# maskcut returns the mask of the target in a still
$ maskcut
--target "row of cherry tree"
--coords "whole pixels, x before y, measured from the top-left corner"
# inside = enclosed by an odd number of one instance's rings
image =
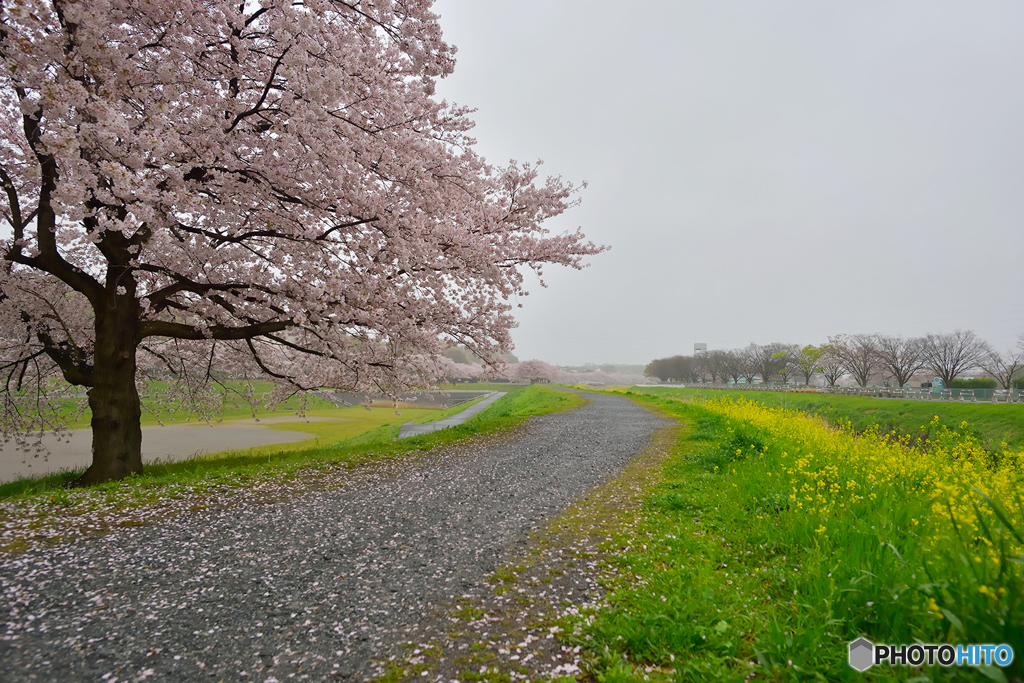
[[[635,374],[607,372],[597,370],[589,372],[570,372],[536,359],[519,362],[508,363],[494,368],[482,364],[457,362],[445,357],[444,374],[450,382],[465,382],[493,380],[524,383],[551,382],[571,383],[634,384],[643,382],[644,378]]]
[[[819,375],[827,386],[834,386],[847,376],[864,388],[876,378],[896,387],[906,386],[916,374],[926,371],[948,386],[962,374],[980,371],[995,379],[1000,387],[1010,390],[1015,379],[1024,374],[1024,333],[1014,347],[1002,353],[972,331],[959,330],[946,334],[930,334],[923,337],[905,337],[898,335],[860,334],[831,336],[825,344],[803,346],[781,343],[753,344],[741,349],[708,351],[692,356],[677,356],[654,360],[645,369],[645,375],[665,381],[726,383],[744,381],[749,384],[759,379],[763,382],[779,381],[784,383],[799,380],[808,385]]]

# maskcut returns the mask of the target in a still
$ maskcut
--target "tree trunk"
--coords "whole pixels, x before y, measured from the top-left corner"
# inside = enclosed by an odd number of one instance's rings
[[[92,464],[84,474],[76,481],[76,485],[92,485],[142,473],[141,447],[142,443],[140,399],[136,385],[137,317],[122,298],[118,303],[120,308],[97,312],[94,375],[94,384],[87,393],[91,412],[92,442]]]

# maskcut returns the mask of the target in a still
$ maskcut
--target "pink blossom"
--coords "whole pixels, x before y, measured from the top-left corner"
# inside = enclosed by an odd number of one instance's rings
[[[193,373],[192,387],[201,395],[211,368],[274,378],[290,391],[327,387],[395,392],[440,376],[437,358],[447,345],[462,344],[485,359],[510,348],[510,298],[524,296],[523,271],[552,263],[580,269],[584,257],[602,251],[579,232],[552,236],[542,225],[576,203],[576,187],[558,178],[540,180],[536,164],[491,167],[473,151],[467,110],[432,98],[433,81],[452,72],[454,49],[445,43],[428,0],[375,0],[353,7],[338,0],[262,4],[206,0],[98,0],[61,4],[62,14],[47,0],[27,0],[3,8],[5,82],[0,89],[0,124],[6,144],[0,146],[0,207],[14,234],[0,243],[0,335],[4,340],[0,367],[7,382],[3,434],[50,426],[13,405],[12,396],[30,383],[41,392],[50,374],[87,389],[94,418],[95,469],[113,456],[104,437],[123,444],[131,472],[140,469],[137,429],[103,437],[107,416],[138,400],[133,383],[139,367]],[[115,469],[86,480],[124,476]]]

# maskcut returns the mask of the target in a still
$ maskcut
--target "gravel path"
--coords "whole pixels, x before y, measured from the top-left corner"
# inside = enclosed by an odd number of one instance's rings
[[[292,501],[181,514],[158,525],[116,531],[87,541],[0,558],[0,676],[6,681],[210,681],[362,680],[375,672],[371,660],[401,653],[404,643],[419,642],[442,629],[443,615],[461,595],[481,591],[484,578],[510,550],[522,545],[530,531],[623,466],[665,422],[619,396],[590,395],[591,404],[570,413],[538,417],[511,436],[430,454],[420,459],[372,466],[352,488],[311,493]]]

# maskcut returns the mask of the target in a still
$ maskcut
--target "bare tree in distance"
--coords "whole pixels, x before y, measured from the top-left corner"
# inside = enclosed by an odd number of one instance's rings
[[[707,383],[710,377],[711,381],[714,382],[714,375],[710,366],[706,353],[697,353],[695,352],[693,356],[693,363],[694,371],[697,376],[697,381],[701,383]]]
[[[876,335],[866,334],[859,334],[855,335],[840,335],[829,340],[847,373],[853,376],[859,386],[866,387],[872,374],[878,369],[878,341]]]
[[[745,361],[742,352],[737,350],[724,351],[722,359],[724,377],[732,380],[734,384],[738,384],[741,377],[744,377]]]
[[[710,381],[713,384],[717,383],[720,373],[720,368],[713,351],[705,351],[694,355],[701,383]]]
[[[696,370],[694,357],[678,355],[668,358],[654,360],[645,367],[644,375],[650,377],[656,377],[662,381],[674,381],[687,383],[696,381],[698,376]]]
[[[788,356],[791,346],[780,343],[773,343],[761,345],[751,343],[747,348],[754,371],[761,376],[763,383],[768,383],[772,376],[780,374],[788,364]]]
[[[930,368],[948,385],[957,375],[974,368],[983,368],[1006,387],[1024,370],[1024,333],[1018,337],[1016,347],[1005,354],[994,353],[987,343],[972,332],[958,330],[954,333],[915,338],[895,335],[859,334],[834,336],[820,346],[808,345],[801,348],[792,344],[774,343],[762,345],[752,343],[742,349],[718,350],[657,360],[648,365],[645,374],[652,376],[657,374],[684,382],[731,380],[738,384],[742,378],[750,385],[759,376],[765,384],[775,376],[787,383],[799,373],[809,386],[812,376],[821,373],[828,387],[835,387],[844,376],[851,375],[860,387],[866,387],[874,375],[881,371],[900,387],[906,386],[914,375],[923,368]]]
[[[710,363],[713,380],[718,379],[725,385],[729,377],[729,352],[721,349],[716,349],[707,353],[708,362]]]
[[[826,344],[821,347],[822,353],[818,366],[827,386],[834,388],[846,373],[846,370],[842,360],[838,354],[834,345],[830,344]]]
[[[758,359],[758,345],[752,343],[744,349],[739,351],[741,362],[741,375],[745,380],[748,385],[752,385],[759,373],[757,357]],[[767,382],[762,375],[762,382]]]
[[[926,364],[924,352],[925,340],[921,338],[907,338],[897,335],[879,335],[877,339],[877,351],[879,363],[895,382],[899,388],[904,387],[913,375],[923,368]]]
[[[1001,388],[1008,391],[1012,389],[1013,381],[1024,369],[1024,340],[1014,348],[1009,350],[1004,354],[994,350],[982,361],[981,366],[983,370],[994,378]]]
[[[992,350],[988,343],[969,330],[957,330],[951,333],[938,335],[929,334],[926,338],[924,352],[926,364],[943,382],[944,387],[949,388],[953,380],[966,371],[981,367],[982,363],[991,356]]]

